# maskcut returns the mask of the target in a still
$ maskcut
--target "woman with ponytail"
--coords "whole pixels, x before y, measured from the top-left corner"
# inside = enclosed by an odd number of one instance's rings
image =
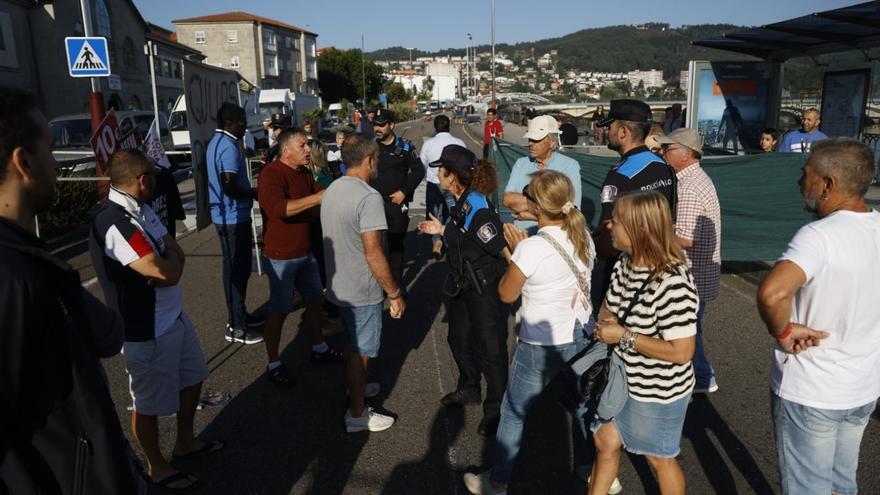
[[[490,471],[482,474],[465,473],[464,482],[471,494],[505,495],[522,438],[524,421],[529,411],[548,383],[574,356],[597,353],[599,358],[606,356],[606,346],[593,342],[591,338],[595,322],[592,316],[589,281],[595,257],[595,250],[585,218],[573,203],[574,188],[567,176],[558,171],[542,170],[532,174],[530,182],[522,192],[528,201],[529,212],[538,219],[538,234],[528,238],[526,232],[509,224],[505,225],[505,237],[513,252],[509,266],[500,283],[498,290],[502,302],[511,303],[522,297],[521,316],[517,347],[510,367],[508,384],[502,404],[500,422],[496,436],[495,457]]]
[[[501,403],[507,380],[506,326],[499,325],[500,304],[497,289],[502,270],[498,257],[506,247],[502,224],[496,211],[486,197],[496,191],[498,184],[494,167],[490,162],[477,160],[474,154],[462,146],[451,144],[444,148],[439,159],[429,165],[438,168],[439,186],[453,195],[457,202],[445,227],[433,215],[419,224],[419,230],[424,234],[442,235],[447,246],[447,258],[450,270],[442,290],[450,298],[448,306],[449,324],[448,341],[459,371],[459,378],[456,390],[444,396],[440,402],[447,407],[460,407],[466,404],[479,404],[481,396],[481,371],[487,383],[482,419],[478,428],[480,435],[493,434],[498,424]]]

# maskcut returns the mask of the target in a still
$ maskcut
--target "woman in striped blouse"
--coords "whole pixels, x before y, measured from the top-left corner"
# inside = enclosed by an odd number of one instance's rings
[[[622,410],[611,420],[595,420],[592,426],[597,452],[589,493],[593,495],[606,494],[618,472],[621,446],[631,453],[645,456],[655,470],[661,494],[683,494],[686,490],[684,476],[675,458],[678,454],[683,423],[694,384],[694,374],[690,359],[694,353],[698,299],[693,280],[687,268],[685,256],[675,239],[669,206],[663,195],[649,191],[621,196],[616,200],[610,228],[614,246],[623,253],[615,266],[594,336],[606,343],[616,345],[615,351],[623,362],[629,395]]]

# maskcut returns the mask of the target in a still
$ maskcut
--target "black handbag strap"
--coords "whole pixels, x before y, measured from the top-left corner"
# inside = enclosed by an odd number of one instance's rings
[[[632,310],[639,299],[639,297],[644,291],[650,282],[652,278],[650,274],[646,278],[644,282],[639,288],[633,295],[628,305],[619,319],[619,323],[623,325]],[[607,355],[610,357],[615,346],[609,345]]]

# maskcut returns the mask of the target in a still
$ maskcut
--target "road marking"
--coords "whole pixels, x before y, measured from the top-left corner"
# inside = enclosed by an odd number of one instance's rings
[[[481,146],[485,143],[483,143],[477,139],[473,135],[470,131],[470,126],[468,125],[464,125],[463,128],[465,135],[470,139],[478,146]]]
[[[721,281],[721,285],[728,289],[729,289],[746,300],[751,302],[755,302],[755,295],[749,295],[742,291],[738,288],[726,282],[722,279]]]

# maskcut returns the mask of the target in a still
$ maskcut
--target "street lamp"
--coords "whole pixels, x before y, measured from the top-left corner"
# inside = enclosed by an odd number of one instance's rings
[[[491,13],[492,18],[491,21],[491,26],[492,60],[492,104],[497,106],[495,90],[495,32],[495,0],[492,0],[491,5],[492,6]]]
[[[472,91],[473,87],[473,76],[471,72],[471,57],[473,56],[474,48],[472,42],[472,37],[471,33],[467,33],[468,39],[469,40],[467,49],[466,51],[467,83],[466,87],[468,88],[468,96],[471,96]]]

